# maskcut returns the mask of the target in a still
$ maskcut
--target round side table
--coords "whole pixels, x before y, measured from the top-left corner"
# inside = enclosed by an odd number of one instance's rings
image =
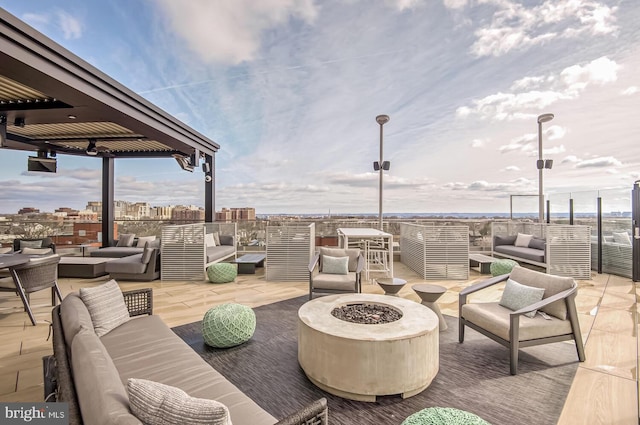
[[[445,331],[448,327],[438,306],[435,302],[446,292],[446,288],[438,285],[424,284],[416,284],[411,287],[422,300],[422,304],[431,309],[438,316],[440,331]]]
[[[403,287],[407,282],[406,280],[398,278],[379,278],[375,280],[381,288],[385,291],[385,295],[398,297],[398,293]]]

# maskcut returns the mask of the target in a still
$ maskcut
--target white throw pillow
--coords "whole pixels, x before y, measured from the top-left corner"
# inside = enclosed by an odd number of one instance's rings
[[[124,234],[124,233],[119,235],[118,241],[116,245],[118,247],[132,247],[135,238],[135,234]]]
[[[147,236],[143,237],[138,237],[136,247],[140,248],[144,248],[146,243],[148,242],[155,241],[156,237],[157,236]]]
[[[127,384],[130,408],[133,415],[145,424],[152,425],[197,424],[232,425],[228,409],[225,405],[217,401],[192,397],[182,390],[168,385],[142,379],[129,378]]]
[[[323,255],[322,260],[322,273],[331,274],[337,274],[344,275],[348,274],[348,268],[349,258],[348,256],[342,257],[335,257]]]
[[[212,233],[206,233],[205,236],[205,243],[206,247],[212,247],[216,246],[214,234]]]
[[[122,293],[116,281],[112,279],[108,282],[99,286],[91,288],[80,288],[79,293],[90,314],[96,334],[100,337],[129,320],[130,318]]]
[[[613,232],[613,241],[616,243],[627,245],[632,245],[631,240],[628,233],[624,232],[618,233]]]
[[[544,296],[545,289],[523,285],[511,279],[508,279],[501,299],[499,305],[515,311],[533,304],[542,300]],[[525,316],[533,318],[538,310],[533,311],[525,314]]]
[[[514,246],[519,247],[528,247],[531,240],[532,240],[533,236],[533,235],[518,233],[515,241]]]

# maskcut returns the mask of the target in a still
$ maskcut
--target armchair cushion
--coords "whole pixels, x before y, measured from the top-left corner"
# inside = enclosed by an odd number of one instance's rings
[[[20,250],[22,250],[26,248],[37,249],[43,248],[42,247],[43,241],[41,240],[20,240]]]
[[[516,311],[542,300],[544,295],[545,289],[520,284],[512,279],[508,279],[501,299],[498,304],[513,311]],[[533,318],[537,311],[535,310],[524,315],[530,318]]]
[[[335,257],[324,255],[322,260],[323,264],[323,268],[322,273],[330,274],[347,275],[349,271],[348,270],[349,256],[339,257]]]
[[[53,249],[49,248],[32,248],[26,247],[21,250],[22,255],[23,254],[28,255],[40,255],[51,254]]]
[[[13,248],[11,247],[0,247],[0,254],[8,254],[13,252]]]
[[[499,337],[510,342],[509,329],[510,331],[510,315],[512,311],[499,305],[496,301],[495,303],[476,303],[466,304],[462,306],[462,316],[468,321],[473,323]],[[532,318],[521,317],[519,323],[519,341],[524,341],[573,333],[572,332],[571,324],[569,320],[560,320],[554,317],[549,320],[544,319],[542,316],[538,315]]]
[[[547,298],[561,292],[572,288],[574,284],[573,278],[556,276],[543,273],[521,267],[515,267],[510,274],[510,278],[524,285],[540,288],[545,288],[543,300]],[[540,310],[550,315],[562,320],[566,320],[567,316],[567,310],[564,300],[559,300],[541,308]]]
[[[313,288],[316,289],[332,290],[353,291],[356,289],[356,277],[354,272],[350,272],[347,274],[332,274],[320,273],[313,278]]]

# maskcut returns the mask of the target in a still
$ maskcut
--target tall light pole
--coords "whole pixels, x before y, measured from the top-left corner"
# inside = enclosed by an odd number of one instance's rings
[[[539,180],[539,223],[544,223],[544,204],[543,181],[543,169],[546,168],[551,169],[553,161],[551,160],[543,160],[542,131],[542,123],[551,121],[554,117],[554,114],[550,113],[546,113],[538,116],[537,120],[538,126],[538,155],[537,166],[539,174],[538,178]]]
[[[380,125],[380,150],[379,161],[374,162],[374,170],[379,172],[379,226],[380,230],[383,230],[383,209],[382,205],[383,199],[383,172],[390,169],[390,161],[383,161],[383,125],[389,121],[390,119],[388,115],[378,115],[376,118],[377,123]]]

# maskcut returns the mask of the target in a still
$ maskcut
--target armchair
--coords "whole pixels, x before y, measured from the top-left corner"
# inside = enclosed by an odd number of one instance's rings
[[[320,248],[319,252],[316,253],[309,264],[309,298],[311,301],[314,292],[321,293],[361,293],[361,273],[364,267],[365,261],[360,249]],[[336,257],[348,257],[347,268],[346,273],[327,273],[323,268],[323,256]],[[315,272],[317,266],[319,272]]]
[[[466,325],[510,349],[510,374],[517,375],[518,356],[519,348],[570,340],[575,341],[579,361],[585,361],[584,350],[575,303],[577,284],[572,278],[549,275],[521,267],[515,267],[511,273],[489,279],[467,288],[459,293],[459,342],[463,344]],[[497,302],[467,303],[467,297],[478,291],[510,279],[522,285],[537,288],[545,288],[542,300],[514,311],[502,306]],[[537,310],[545,314],[536,314],[532,319],[524,315]]]
[[[56,247],[53,241],[50,237],[45,237],[41,238],[34,238],[14,239],[13,244],[13,251],[18,251],[27,248],[38,249],[51,248],[52,253],[56,254]]]
[[[36,326],[36,320],[30,306],[30,301],[29,294],[44,289],[51,288],[52,305],[56,306],[56,295],[61,302],[62,299],[60,290],[57,284],[57,272],[60,259],[59,255],[53,255],[48,257],[36,258],[32,258],[29,262],[16,266],[10,267],[11,278],[0,279],[0,292],[13,292],[19,295],[33,325]]]

